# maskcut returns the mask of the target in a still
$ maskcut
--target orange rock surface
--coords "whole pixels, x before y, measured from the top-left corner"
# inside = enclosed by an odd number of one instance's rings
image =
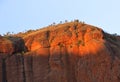
[[[77,21],[78,22],[73,22],[51,26],[38,30],[29,33],[24,35],[20,34],[9,37],[1,37],[0,40],[0,82],[120,82],[120,37],[106,33],[101,29],[97,27],[90,25],[85,24]]]

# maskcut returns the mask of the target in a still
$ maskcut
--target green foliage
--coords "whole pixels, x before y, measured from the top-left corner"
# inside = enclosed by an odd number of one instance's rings
[[[78,40],[77,44],[79,45],[83,42],[81,40]]]
[[[84,46],[84,41],[82,40],[78,40],[77,45],[80,46],[80,45]]]
[[[110,38],[115,41],[117,41],[117,40],[116,36],[111,36]]]
[[[20,52],[23,54],[26,52],[24,51]]]

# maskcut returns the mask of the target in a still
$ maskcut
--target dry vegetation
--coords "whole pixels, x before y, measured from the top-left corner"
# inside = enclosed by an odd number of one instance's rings
[[[60,21],[60,22],[61,23],[57,24],[54,22],[53,24],[49,25],[46,27],[41,28],[36,30],[33,30],[31,29],[25,32],[20,32],[16,34],[12,33],[14,32],[10,33],[12,32],[8,32],[2,36],[6,37],[13,36],[20,37],[24,37],[28,36],[32,34],[33,35],[43,31],[46,31],[51,30],[51,31],[56,29],[72,26],[70,25],[75,26],[79,23],[80,23],[83,25],[85,25],[85,23],[80,21],[80,22],[78,21],[80,20],[75,20],[70,22],[69,23],[66,19],[65,22]]]
[[[77,18],[76,20],[69,22],[66,20],[63,22],[64,21],[60,21],[60,23],[56,24],[54,21],[53,24],[47,26],[39,29],[33,30],[31,29],[24,32],[20,32],[16,34],[15,34],[12,32],[7,32],[6,34],[2,35],[7,38],[16,37],[22,37],[23,38],[28,36],[37,34],[41,32],[47,31],[51,31],[59,29],[59,30],[65,28],[63,29],[68,28],[71,26],[75,27],[73,28],[76,29],[76,27],[82,27],[80,29],[84,32],[85,31],[87,26],[86,26],[85,22],[79,21]],[[114,39],[115,39],[114,36],[119,36],[116,34],[117,33],[113,34],[110,36]],[[93,31],[95,29],[93,26]]]

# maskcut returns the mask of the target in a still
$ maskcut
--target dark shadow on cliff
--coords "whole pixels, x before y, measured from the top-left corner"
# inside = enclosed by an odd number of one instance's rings
[[[5,79],[8,81],[0,81],[3,82],[119,82],[120,80],[120,69],[119,71],[120,65],[120,58],[112,53],[111,49],[110,48],[110,53],[106,53],[105,51],[101,51],[101,49],[98,51],[96,51],[96,54],[91,53],[82,55],[79,54],[79,52],[74,52],[74,51],[70,53],[67,50],[63,49],[59,49],[58,51],[54,52],[50,52],[46,54],[43,53],[46,52],[46,47],[44,52],[40,52],[39,50],[25,53],[15,53],[7,59],[6,59],[5,63],[6,70],[2,70],[2,71],[6,71],[6,74],[0,74]],[[111,46],[108,44],[104,44],[106,45]]]
[[[0,82],[9,82],[7,78],[9,77],[7,75],[9,74],[8,69],[10,67],[9,64],[11,61],[15,61],[13,60],[9,61],[7,61],[18,53],[21,53],[21,57],[23,53],[27,52],[27,48],[26,47],[23,39],[19,37],[11,37],[7,36],[9,37],[4,37],[0,39],[2,48],[1,50],[0,57],[0,65],[1,63],[0,67],[0,71],[1,69],[0,74],[1,72],[0,77]],[[2,51],[3,49],[3,53]],[[7,43],[8,42],[10,43]]]
[[[51,55],[35,53],[30,54],[26,55],[24,55],[25,68],[26,78],[26,82],[119,82],[120,80],[120,70],[119,72],[120,65],[119,59],[117,56],[113,61],[113,56],[112,56],[108,53],[109,54],[102,52],[98,51],[97,54],[86,54],[83,56],[79,56],[78,54],[74,54],[74,51],[72,54],[64,53],[56,53]]]

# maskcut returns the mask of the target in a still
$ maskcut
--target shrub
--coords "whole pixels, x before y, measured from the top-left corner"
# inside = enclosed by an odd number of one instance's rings
[[[7,34],[3,34],[3,36],[11,36],[13,34],[10,32],[5,33]]]
[[[79,39],[77,43],[78,45],[78,46],[83,42],[80,40]]]
[[[80,40],[78,40],[77,45],[80,46],[80,45],[84,46],[84,41]]]
[[[115,33],[111,35],[116,36],[117,36],[117,33]]]
[[[62,24],[62,21],[60,21],[60,24]]]
[[[25,33],[29,33],[34,32],[34,30],[29,30]]]
[[[69,21],[65,20],[65,24],[66,23]]]
[[[77,19],[75,19],[74,22],[79,22],[79,20]]]

